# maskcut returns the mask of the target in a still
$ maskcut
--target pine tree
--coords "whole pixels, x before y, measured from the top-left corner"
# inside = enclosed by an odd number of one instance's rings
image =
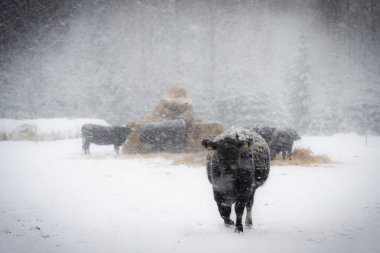
[[[311,69],[308,58],[306,40],[304,35],[301,35],[301,40],[299,48],[299,52],[294,62],[290,67],[289,72],[289,77],[285,85],[288,89],[285,94],[286,94],[287,102],[291,119],[290,121],[293,126],[301,133],[306,132],[309,126],[310,122],[309,108],[310,90],[309,92],[310,85],[310,81]]]

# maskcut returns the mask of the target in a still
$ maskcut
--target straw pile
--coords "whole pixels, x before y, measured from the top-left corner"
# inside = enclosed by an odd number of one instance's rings
[[[223,125],[219,123],[194,119],[192,101],[184,87],[180,85],[174,85],[167,94],[161,96],[159,103],[155,108],[152,113],[143,118],[129,123],[128,126],[134,129],[133,133],[129,136],[128,141],[124,144],[122,149],[124,154],[143,153],[148,152],[139,140],[140,134],[145,123],[155,121],[182,119],[186,121],[186,137],[185,152],[196,152],[202,150],[201,141],[204,139],[213,139],[218,135],[224,131]]]
[[[287,159],[283,159],[281,155],[279,153],[276,157],[275,160],[271,162],[271,165],[280,166],[288,166],[292,165],[303,166],[308,166],[320,164],[326,164],[331,163],[331,159],[326,155],[314,155],[310,148],[296,148],[298,149],[294,149],[292,156],[292,160]]]

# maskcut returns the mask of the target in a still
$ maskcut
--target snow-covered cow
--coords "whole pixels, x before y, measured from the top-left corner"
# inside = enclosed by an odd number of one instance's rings
[[[276,128],[275,127],[263,126],[261,127],[255,127],[251,129],[254,131],[264,138],[265,141],[269,144],[271,142],[273,135],[273,134],[276,130]]]
[[[186,125],[185,120],[181,119],[177,119],[173,120],[166,120],[154,122],[149,122],[145,123],[140,134],[139,139],[144,146],[146,150],[151,152],[164,150],[167,151],[183,151],[185,145],[186,139]]]
[[[232,204],[235,204],[236,221],[235,228],[235,232],[243,232],[242,217],[246,207],[247,213],[245,223],[247,227],[252,227],[252,208],[256,189],[264,184],[268,177],[270,169],[270,151],[268,145],[260,135],[253,131],[245,129],[231,128],[216,137],[214,141],[206,140],[202,140],[202,145],[211,151],[207,157],[207,173],[209,182],[212,184],[214,198],[217,204],[219,212],[226,226],[234,225],[234,223],[230,218]]]
[[[276,129],[273,133],[272,138],[269,143],[270,148],[271,152],[271,160],[273,160],[278,153],[282,152],[282,156],[284,160],[287,156],[290,161],[291,159],[292,152],[294,141],[302,139],[294,129],[289,128],[287,129]]]
[[[130,127],[108,126],[104,126],[92,124],[86,124],[82,126],[82,136],[83,142],[82,147],[85,154],[89,154],[89,147],[91,143],[102,145],[114,145],[115,152],[119,154],[119,148],[126,140],[128,136],[132,131]]]

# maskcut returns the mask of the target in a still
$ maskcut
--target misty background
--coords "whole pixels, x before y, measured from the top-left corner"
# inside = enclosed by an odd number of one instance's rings
[[[197,118],[221,121],[226,126],[246,126],[258,124],[295,127],[301,134],[331,134],[339,132],[350,132],[380,134],[380,5],[377,0],[163,0],[152,1],[119,0],[1,0],[0,5],[0,118],[94,117],[106,120],[112,124],[123,124],[150,114],[159,101],[159,97],[175,84],[182,84],[193,99],[194,113]]]

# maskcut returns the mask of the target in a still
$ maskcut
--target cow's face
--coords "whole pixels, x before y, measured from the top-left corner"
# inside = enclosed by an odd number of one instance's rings
[[[291,135],[294,141],[300,140],[301,138],[298,134],[294,129],[291,129]]]
[[[204,140],[202,141],[202,145],[207,149],[216,151],[219,161],[223,161],[231,163],[233,163],[239,159],[241,151],[249,149],[252,144],[252,140],[243,141],[235,139],[230,138],[226,138],[215,142],[208,140]]]

